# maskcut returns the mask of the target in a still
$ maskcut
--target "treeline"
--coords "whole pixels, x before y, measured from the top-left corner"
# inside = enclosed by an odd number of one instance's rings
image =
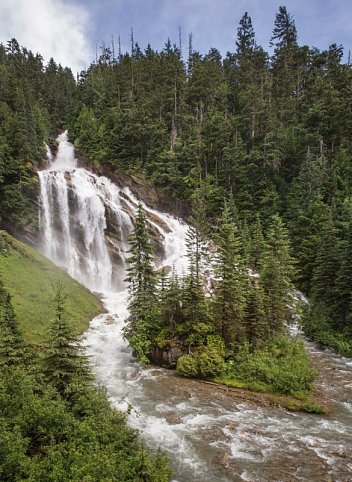
[[[207,218],[213,223],[219,217],[224,199],[233,199],[238,213],[240,229],[253,224],[258,215],[266,229],[272,216],[279,213],[288,226],[294,256],[299,260],[294,282],[313,301],[313,311],[319,311],[326,320],[326,328],[342,331],[345,338],[351,338],[351,295],[352,279],[348,268],[351,199],[352,67],[343,63],[343,48],[333,43],[326,51],[299,45],[294,20],[283,6],[276,15],[271,43],[273,50],[272,57],[257,44],[250,16],[246,13],[240,21],[234,50],[222,58],[218,50],[212,48],[205,56],[194,50],[190,41],[188,59],[184,60],[178,47],[168,41],[162,51],[155,51],[149,45],[143,52],[136,42],[130,53],[120,54],[116,59],[108,46],[102,49],[100,58],[80,75],[70,125],[70,134],[76,145],[84,151],[92,165],[102,164],[147,176],[159,187],[169,191],[171,195],[189,202],[196,188],[200,188],[204,194]]]
[[[126,416],[112,408],[103,391],[93,387],[91,373],[86,359],[81,352],[78,338],[73,332],[65,311],[65,296],[62,285],[58,284],[55,291],[54,316],[46,346],[41,347],[40,354],[25,344],[18,327],[10,296],[0,280],[0,479],[8,482],[24,480],[36,482],[48,482],[94,480],[138,481],[163,482],[171,479],[165,456],[160,453],[152,455],[146,451],[138,440],[137,433],[126,426]]]
[[[52,58],[45,67],[42,57],[20,46],[16,40],[12,39],[5,45],[0,44],[0,224],[2,228],[13,228],[14,225],[25,224],[31,219],[30,199],[36,197],[36,189],[37,179],[35,171],[42,160],[46,158],[44,142],[48,142],[50,135],[54,135],[67,124],[72,102],[72,98],[76,85],[71,70],[56,64]]]
[[[287,232],[279,215],[274,215],[264,238],[259,218],[252,228],[254,243],[248,244],[241,237],[235,222],[236,217],[231,207],[225,204],[212,242],[202,207],[201,199],[196,196],[194,200],[194,213],[187,237],[188,271],[181,277],[173,270],[168,277],[164,269],[158,272],[154,268],[153,248],[149,238],[147,216],[141,204],[138,209],[134,230],[130,237],[130,251],[128,275],[130,290],[129,315],[125,329],[125,335],[135,353],[141,361],[177,366],[177,370],[183,375],[221,380],[233,384],[240,381],[252,389],[277,391],[293,395],[311,392],[314,375],[302,345],[287,338],[287,321],[294,310],[292,278],[294,271],[294,261],[291,255]]]

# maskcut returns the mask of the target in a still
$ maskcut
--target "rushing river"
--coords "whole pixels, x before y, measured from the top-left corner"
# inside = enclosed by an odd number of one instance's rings
[[[320,370],[319,388],[333,400],[333,411],[329,417],[288,412],[274,407],[259,407],[255,403],[240,401],[227,392],[199,382],[179,377],[173,371],[152,367],[146,368],[137,363],[121,334],[127,312],[128,295],[124,281],[124,255],[137,201],[129,190],[77,167],[73,149],[65,133],[58,137],[59,149],[56,158],[50,160],[48,169],[39,173],[41,188],[41,202],[40,221],[43,239],[43,250],[54,262],[67,268],[70,274],[94,291],[101,293],[107,312],[93,319],[83,341],[99,382],[105,387],[113,405],[118,408],[129,412],[129,424],[141,431],[141,436],[147,446],[156,449],[160,447],[169,453],[175,481],[181,482],[264,481],[350,482],[352,478],[352,360],[339,357],[328,351],[318,350],[313,344],[307,343],[315,365]],[[162,264],[175,267],[181,274],[185,267],[185,237],[187,226],[172,216],[149,209],[150,223],[156,230],[164,246]],[[116,232],[104,236],[104,232],[112,230],[111,223]]]

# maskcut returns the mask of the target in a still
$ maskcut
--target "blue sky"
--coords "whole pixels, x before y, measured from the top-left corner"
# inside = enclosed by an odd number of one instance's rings
[[[229,50],[234,50],[237,27],[241,17],[246,10],[251,15],[258,43],[267,49],[273,28],[275,15],[280,5],[285,5],[295,19],[300,45],[306,44],[324,49],[334,42],[344,45],[346,54],[352,47],[352,0],[288,0],[280,2],[273,0],[0,0],[0,41],[4,42],[12,37],[16,37],[20,43],[36,51],[40,51],[47,60],[52,56],[64,65],[69,65],[75,71],[85,68],[95,56],[96,45],[100,46],[102,42],[109,43],[113,34],[117,46],[117,38],[120,33],[123,50],[129,49],[129,40],[130,30],[133,25],[135,39],[143,49],[149,41],[155,49],[162,49],[169,36],[173,43],[178,43],[178,27],[182,28],[183,46],[186,51],[188,40],[188,33],[193,32],[193,48],[204,54],[210,47],[217,47],[223,55]]]

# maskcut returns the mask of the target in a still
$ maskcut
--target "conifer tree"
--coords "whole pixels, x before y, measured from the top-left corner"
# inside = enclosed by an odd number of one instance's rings
[[[348,214],[349,214],[344,231],[344,238],[338,251],[339,259],[336,269],[336,277],[334,291],[334,308],[332,312],[332,316],[334,328],[341,330],[348,328],[348,330],[352,335],[352,233],[351,208]]]
[[[171,332],[174,334],[179,326],[183,324],[184,318],[182,303],[183,295],[179,279],[174,269],[170,277],[164,279],[163,286],[160,290],[160,302],[164,326],[171,329]]]
[[[249,252],[249,265],[254,271],[258,271],[260,268],[260,261],[262,257],[262,253],[264,248],[264,239],[262,226],[259,212],[257,211],[255,221],[251,228],[250,245],[248,250]]]
[[[313,275],[312,300],[318,304],[325,307],[330,315],[335,305],[335,286],[336,278],[339,267],[337,229],[336,229],[332,213],[330,212],[329,218],[323,227],[317,255],[314,266]]]
[[[66,397],[66,392],[72,382],[79,377],[80,383],[88,383],[91,379],[87,358],[83,355],[79,344],[80,342],[79,338],[75,333],[67,316],[65,304],[67,296],[64,291],[64,287],[61,280],[55,285],[55,294],[54,298],[55,308],[55,317],[50,328],[48,346],[44,359],[44,366],[46,375],[48,380],[57,390],[62,397]]]
[[[288,12],[285,6],[280,6],[275,18],[275,27],[270,42],[270,46],[275,46],[276,51],[283,48],[295,46],[297,45],[297,32],[294,21],[292,17]]]
[[[129,251],[127,275],[126,281],[129,283],[129,293],[130,297],[129,306],[129,313],[124,330],[125,335],[138,358],[142,361],[147,362],[151,344],[153,337],[156,333],[160,319],[160,315],[157,305],[157,279],[154,267],[153,249],[148,232],[146,213],[141,203],[139,203],[135,220],[134,229],[129,238],[130,247]]]
[[[244,326],[247,281],[241,257],[241,243],[237,228],[232,221],[230,211],[227,205],[225,205],[220,222],[219,231],[216,237],[218,251],[214,267],[216,275],[218,278],[214,300],[214,315],[219,331],[225,342],[226,347],[231,349],[236,342],[243,342],[245,339],[245,324]]]
[[[153,249],[148,231],[146,213],[142,205],[143,204],[139,204],[135,220],[134,229],[129,238],[130,247],[127,262],[129,264],[126,281],[129,282],[130,301],[129,308],[130,313],[129,320],[132,325],[142,319],[148,310],[155,301],[156,297],[156,286],[157,280],[154,268],[154,262]]]
[[[252,280],[248,285],[247,303],[245,313],[246,338],[248,342],[255,346],[257,346],[264,342],[268,339],[270,334],[269,331],[268,322],[265,310],[265,298],[263,289],[260,283],[258,283]]]
[[[11,301],[11,296],[4,287],[2,282],[0,279],[0,366],[6,366],[6,367],[20,364],[23,360],[24,352],[24,345],[22,337],[18,327],[14,310]]]
[[[203,202],[204,199],[199,189],[194,192],[192,216],[190,218],[191,224],[186,235],[186,243],[188,262],[188,270],[186,275],[183,279],[182,296],[182,309],[184,320],[184,329],[186,333],[189,347],[190,352],[192,345],[201,343],[207,333],[211,333],[213,329],[207,300],[205,294],[204,282],[202,278],[202,269],[206,260],[208,255],[207,226]]]
[[[279,215],[274,215],[268,231],[261,263],[261,273],[260,282],[265,294],[265,309],[269,326],[269,332],[272,337],[284,331],[284,326],[287,315],[287,305],[290,301],[290,291],[292,288],[292,278],[294,274],[294,261],[291,255],[290,245],[287,231]]]
[[[253,52],[256,47],[254,30],[253,27],[251,18],[246,11],[240,21],[240,25],[237,30],[236,53],[239,57],[254,53]]]

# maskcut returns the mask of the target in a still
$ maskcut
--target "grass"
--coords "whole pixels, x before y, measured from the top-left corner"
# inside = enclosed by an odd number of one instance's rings
[[[66,305],[67,313],[78,333],[83,333],[87,328],[91,319],[103,310],[101,302],[88,290],[55,265],[32,248],[17,240],[4,231],[0,231],[0,275],[5,287],[11,295],[18,322],[25,341],[29,344],[40,344],[45,341],[48,329],[54,314],[53,297],[53,285],[61,278],[68,296]]]
[[[312,394],[304,393],[300,394],[300,393],[289,395],[285,395],[274,390],[272,386],[259,382],[244,382],[235,378],[229,379],[224,376],[220,376],[211,380],[215,383],[227,386],[234,389],[247,390],[256,394],[258,394],[258,400],[261,400],[259,395],[263,395],[265,401],[267,401],[270,405],[279,406],[288,410],[296,412],[296,411],[322,415],[328,415],[328,410],[322,404],[320,400],[316,400]]]

